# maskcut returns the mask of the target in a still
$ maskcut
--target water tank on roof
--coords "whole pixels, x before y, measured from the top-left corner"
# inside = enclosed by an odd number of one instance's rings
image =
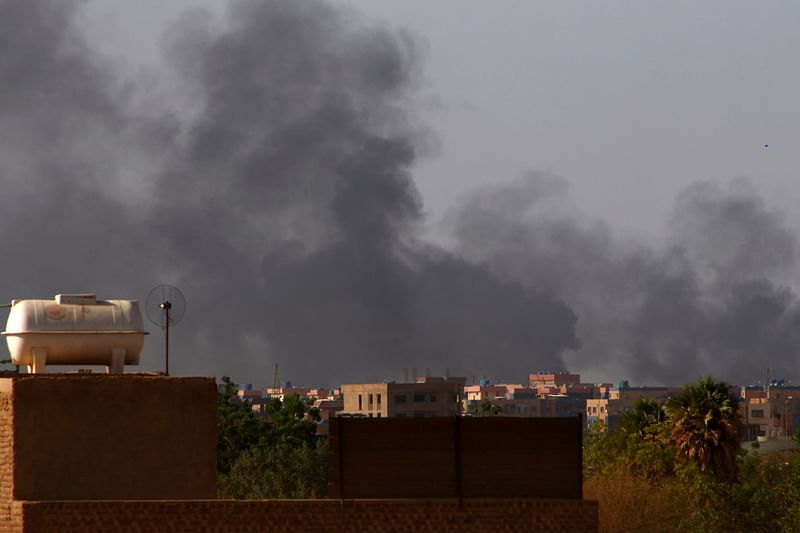
[[[482,387],[490,386],[491,383],[489,379],[485,379],[485,378],[479,380],[479,385]]]
[[[13,300],[12,305],[4,333],[14,365],[27,365],[30,373],[43,373],[47,364],[66,365],[105,365],[110,373],[121,373],[125,365],[138,365],[145,333],[138,301],[132,300],[98,300],[94,294],[57,294],[53,300],[35,299]]]

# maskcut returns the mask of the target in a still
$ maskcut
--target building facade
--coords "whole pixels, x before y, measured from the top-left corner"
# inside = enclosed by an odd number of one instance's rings
[[[465,378],[419,377],[415,383],[342,384],[341,388],[343,397],[343,408],[338,416],[363,416],[372,418],[391,417],[420,417],[453,416],[460,415],[463,409]]]

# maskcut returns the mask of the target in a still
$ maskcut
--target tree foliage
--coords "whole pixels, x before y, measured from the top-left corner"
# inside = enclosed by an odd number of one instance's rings
[[[601,531],[774,532],[800,532],[800,451],[770,452],[741,450],[736,400],[729,392],[727,385],[712,378],[700,378],[669,402],[666,411],[653,401],[637,402],[611,431],[598,424],[586,429],[584,436],[585,497],[600,500]]]
[[[736,399],[731,393],[727,384],[710,377],[702,377],[695,383],[689,384],[675,397],[669,401],[668,410],[672,425],[672,440],[679,452],[698,465],[701,471],[710,473],[722,480],[730,480],[735,478],[742,426]]]
[[[479,402],[475,404],[471,404],[468,408],[468,413],[473,416],[479,416],[483,417],[490,416],[498,416],[502,411],[502,407],[492,402],[488,399],[484,398]]]
[[[223,377],[218,399],[218,491],[220,496],[226,498],[303,498],[324,496],[327,479],[327,443],[318,439],[316,435],[316,424],[320,413],[296,395],[287,395],[283,401],[276,398],[270,399],[265,406],[263,416],[257,416],[249,402],[241,401],[236,395],[237,386],[227,377]]]

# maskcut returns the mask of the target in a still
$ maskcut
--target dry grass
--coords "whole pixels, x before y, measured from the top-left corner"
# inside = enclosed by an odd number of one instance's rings
[[[677,523],[683,516],[681,511],[685,510],[686,502],[672,486],[655,486],[646,480],[637,477],[627,472],[619,472],[604,476],[598,476],[586,480],[584,484],[584,498],[599,501],[600,533],[641,532],[645,533],[676,532]]]

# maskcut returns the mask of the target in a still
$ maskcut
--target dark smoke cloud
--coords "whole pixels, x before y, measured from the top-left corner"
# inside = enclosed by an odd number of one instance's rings
[[[534,368],[560,368],[651,383],[680,383],[705,372],[743,383],[760,379],[769,365],[775,375],[796,376],[800,318],[794,285],[798,249],[794,234],[746,181],[694,184],[678,196],[665,243],[644,243],[616,234],[606,223],[583,216],[570,205],[566,180],[536,174],[515,185],[476,192],[449,216],[458,246],[449,251],[421,239],[424,210],[411,173],[418,153],[430,150],[431,134],[416,114],[424,58],[414,37],[367,24],[353,12],[321,2],[235,0],[223,22],[202,11],[189,12],[169,30],[164,51],[178,90],[165,93],[114,68],[85,41],[75,22],[81,3],[62,0],[0,0],[0,234],[5,250],[0,289],[6,298],[50,296],[59,291],[95,291],[102,297],[144,298],[151,287],[164,281],[182,287],[189,302],[186,318],[174,331],[171,367],[176,373],[229,374],[239,381],[270,382],[273,362],[280,362],[282,377],[317,384],[400,377],[405,367],[518,380]],[[148,339],[143,368],[161,368],[160,331]]]
[[[753,382],[762,379],[768,366],[774,375],[796,377],[800,338],[800,309],[797,296],[789,284],[796,265],[797,241],[778,211],[770,210],[747,181],[737,179],[727,184],[701,182],[688,187],[677,197],[666,244],[640,243],[613,234],[605,223],[587,218],[569,204],[567,180],[549,175],[533,174],[514,185],[476,192],[448,217],[462,256],[489,264],[498,276],[531,287],[546,287],[563,298],[579,316],[578,333],[585,346],[569,358],[572,368],[604,376],[628,377],[640,383],[681,383],[708,372],[736,382]]]
[[[0,286],[8,298],[49,296],[58,291],[90,290],[104,297],[144,297],[149,287],[165,281],[182,287],[190,304],[185,320],[175,329],[171,367],[177,373],[231,374],[240,381],[269,382],[273,362],[280,362],[282,376],[317,384],[399,377],[406,366],[520,379],[530,368],[562,367],[561,353],[579,346],[575,333],[576,316],[553,292],[496,277],[485,267],[424,243],[418,235],[423,211],[411,174],[416,155],[431,138],[413,111],[421,78],[419,48],[411,36],[366,24],[354,13],[317,1],[234,1],[223,23],[200,11],[187,14],[170,29],[165,48],[169,63],[179,78],[179,98],[163,102],[141,80],[127,79],[95,53],[75,25],[78,2],[0,0],[0,131],[0,162],[2,234],[6,255]],[[143,367],[160,368],[160,332],[153,332]]]

